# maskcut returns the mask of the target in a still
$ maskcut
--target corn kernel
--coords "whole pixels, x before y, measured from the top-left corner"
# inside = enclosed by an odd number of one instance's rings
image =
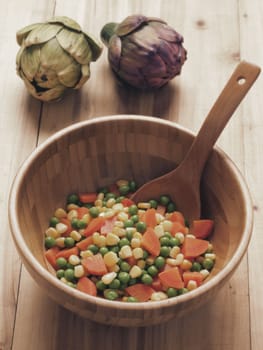
[[[126,186],[129,185],[129,181],[124,179],[121,179],[117,181],[116,184],[118,187]]]
[[[106,266],[109,267],[113,266],[117,263],[119,259],[116,253],[111,251],[107,253],[103,256],[104,261]]]
[[[173,223],[172,222],[168,220],[164,220],[162,223],[162,224],[164,231],[169,232],[171,232],[172,227]]]
[[[58,223],[57,225],[56,223],[56,229],[57,231],[60,235],[66,232],[68,229],[67,225],[66,225],[62,223]]]
[[[101,235],[97,232],[95,232],[92,237],[93,239],[93,243],[99,247],[102,247],[106,246],[106,237],[102,235]]]
[[[172,247],[174,248],[171,248],[169,255],[170,257],[175,259],[180,252],[180,247],[176,246]]]
[[[116,227],[123,228],[124,226],[124,225],[123,221],[117,220],[114,222],[114,227]]]
[[[200,272],[203,276],[204,279],[208,277],[210,274],[210,272],[206,269],[202,269]]]
[[[137,266],[138,266],[142,269],[144,269],[146,265],[146,261],[142,259],[141,259],[137,261]]]
[[[59,248],[64,248],[65,246],[65,237],[58,237],[56,240],[56,246],[61,247]]]
[[[146,260],[147,265],[153,265],[154,263],[154,258],[152,257],[148,257]]]
[[[58,218],[63,218],[67,217],[67,215],[66,211],[62,208],[58,208],[57,210],[56,208],[56,212],[55,210],[54,216]]]
[[[103,192],[99,192],[101,193],[98,193],[97,198],[99,200],[103,200],[105,196]]]
[[[120,268],[118,264],[114,264],[116,265],[110,266],[107,267],[109,272],[117,272],[121,269]]]
[[[181,244],[184,242],[184,234],[180,232],[177,232],[175,235],[176,238],[178,238]]]
[[[134,248],[139,248],[141,245],[141,239],[137,238],[132,238],[131,241],[131,247]]]
[[[180,266],[181,269],[185,271],[188,270],[190,270],[192,266],[192,262],[187,259],[184,259],[181,265]]]
[[[123,221],[123,222],[127,220],[128,220],[129,217],[128,214],[122,211],[123,212],[118,213],[118,217],[117,215],[118,220]]]
[[[70,237],[72,238],[76,241],[78,241],[76,242],[80,241],[82,236],[81,235],[78,231],[74,230],[72,232],[71,230]]]
[[[166,261],[167,264],[171,266],[178,266],[179,265],[176,259],[174,258],[167,258]]]
[[[106,237],[106,245],[112,246],[118,244],[118,243],[120,240],[120,238],[116,235],[112,233],[108,233]]]
[[[113,218],[111,217],[115,216],[116,213],[113,209],[109,208],[110,209],[106,209],[104,213],[104,217],[107,218]]]
[[[112,232],[114,234],[118,236],[119,237],[123,237],[127,234],[126,233],[125,229],[117,226],[118,227],[113,227]]]
[[[159,224],[164,220],[164,216],[159,213],[156,213],[156,218],[157,224]]]
[[[193,290],[197,288],[197,282],[193,280],[189,280],[187,284],[187,288],[189,291]]]
[[[213,244],[211,243],[208,244],[207,253],[212,253],[213,251]]]
[[[186,234],[187,239],[188,238],[192,238],[195,239],[196,237],[192,234]]]
[[[116,202],[117,201],[113,198],[111,198],[107,200],[106,205],[108,208],[112,208],[112,207]]]
[[[132,255],[132,250],[130,246],[126,245],[122,247],[121,248],[119,252],[119,255],[121,259],[125,259],[131,257]]]
[[[122,211],[124,207],[122,203],[115,203],[114,205],[113,203],[112,209],[115,210],[116,214],[117,213]]]
[[[102,207],[103,206],[103,202],[102,199],[97,199],[94,203],[95,206],[98,207]]]
[[[148,202],[139,202],[137,205],[138,208],[141,209],[150,209],[151,208],[151,204]]]
[[[81,265],[78,265],[74,266],[74,275],[76,278],[80,278],[84,276],[85,274],[85,270],[83,266]]]
[[[141,276],[142,272],[142,270],[139,266],[135,265],[134,265],[129,272],[129,274],[132,278],[136,278],[140,276]]]
[[[134,235],[133,233],[133,238],[135,238],[142,239],[142,234],[139,232],[135,230]]]
[[[80,258],[76,255],[72,254],[71,256],[70,254],[69,260],[68,260],[70,264],[74,266],[79,264],[80,262]]]
[[[216,254],[212,253],[206,253],[205,256],[205,258],[212,259],[210,260],[215,260],[216,258]]]
[[[103,275],[101,279],[103,283],[107,285],[109,284],[116,278],[117,274],[117,273],[113,271],[114,272],[105,273],[107,274]]]
[[[91,220],[91,215],[89,213],[85,213],[87,214],[84,214],[81,220],[85,222],[87,225]]]
[[[166,293],[160,291],[158,292],[153,292],[151,296],[151,300],[154,301],[158,301],[167,299],[168,297]]]
[[[135,248],[134,248],[132,252],[133,252],[133,255],[135,259],[141,259],[143,256],[143,249],[139,247]]]
[[[79,208],[79,206],[78,205],[73,203],[69,203],[67,206],[67,211],[70,212],[68,211],[73,210]]]
[[[67,218],[70,220],[74,219],[72,218],[77,218],[78,217],[78,213],[77,210],[73,209],[69,211],[67,215]]]
[[[157,225],[156,227],[155,225],[154,231],[156,234],[159,239],[161,237],[165,234],[164,229],[162,225]]]
[[[47,237],[48,236],[52,237],[56,239],[56,238],[60,237],[60,233],[54,228],[53,227],[49,227],[46,231],[45,233]]]
[[[92,251],[90,250],[84,250],[86,251],[82,251],[81,250],[80,255],[82,258],[86,258],[94,255]]]

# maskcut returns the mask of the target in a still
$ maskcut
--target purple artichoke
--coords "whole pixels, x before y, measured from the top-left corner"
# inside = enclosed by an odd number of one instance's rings
[[[186,59],[187,52],[183,46],[183,37],[177,32],[162,20],[158,18],[147,17],[142,15],[133,15],[128,17],[120,23],[109,23],[104,26],[101,31],[101,39],[108,48],[108,57],[111,67],[120,79],[132,86],[143,89],[152,88],[158,88],[162,86],[181,72],[181,69]]]

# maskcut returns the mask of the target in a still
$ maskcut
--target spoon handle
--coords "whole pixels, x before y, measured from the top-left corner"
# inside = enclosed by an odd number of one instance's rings
[[[200,181],[203,168],[212,149],[219,136],[237,107],[257,78],[260,72],[260,68],[253,64],[243,61],[241,61],[238,65],[211,109],[189,150],[186,156],[180,166],[184,167],[184,171],[194,171],[193,179]]]

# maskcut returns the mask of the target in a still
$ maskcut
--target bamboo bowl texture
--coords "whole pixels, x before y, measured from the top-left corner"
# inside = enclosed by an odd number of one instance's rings
[[[65,285],[49,272],[44,256],[44,233],[54,209],[65,205],[65,197],[72,192],[92,191],[101,186],[110,184],[121,178],[134,179],[141,184],[171,170],[181,162],[194,138],[193,134],[177,124],[152,117],[128,115],[116,115],[96,118],[75,124],[56,133],[39,146],[28,158],[21,167],[13,183],[9,201],[9,217],[12,234],[18,252],[25,266],[33,278],[44,291],[59,304],[83,317],[105,324],[124,326],[146,326],[161,323],[190,312],[215,296],[236,269],[247,249],[252,231],[252,208],[250,196],[246,185],[240,173],[228,156],[216,146],[213,151],[206,166],[201,185],[203,217],[215,219],[215,229],[211,240],[217,255],[216,263],[211,275],[205,283],[195,290],[181,296],[161,301],[141,303],[128,303],[105,300],[87,295]]]

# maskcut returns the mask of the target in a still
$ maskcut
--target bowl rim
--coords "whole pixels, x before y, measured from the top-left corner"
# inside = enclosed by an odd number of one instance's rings
[[[245,213],[246,218],[244,230],[241,240],[235,253],[230,259],[227,265],[208,281],[189,293],[183,294],[174,298],[151,302],[126,303],[121,301],[111,301],[103,298],[91,296],[70,287],[60,281],[38,262],[27,245],[22,235],[17,217],[18,208],[17,199],[18,190],[24,179],[26,171],[30,168],[36,158],[40,156],[47,147],[60,138],[69,134],[73,131],[95,124],[105,123],[118,120],[123,121],[127,120],[140,121],[159,124],[178,129],[195,138],[195,133],[178,123],[151,116],[127,114],[117,114],[97,117],[87,120],[81,121],[61,129],[50,136],[34,149],[19,167],[11,185],[8,203],[8,213],[9,223],[13,240],[21,258],[26,267],[30,266],[41,278],[64,293],[69,297],[75,297],[83,302],[87,302],[108,309],[116,309],[124,311],[135,310],[152,310],[162,308],[167,308],[178,304],[182,304],[189,299],[194,299],[205,294],[208,290],[213,289],[220,285],[220,281],[230,277],[243,258],[245,254],[252,235],[253,223],[253,215],[251,195],[243,176],[238,168],[230,158],[220,147],[216,146],[214,148],[225,160],[228,166],[238,179],[242,194],[244,198],[244,202],[247,203]]]

